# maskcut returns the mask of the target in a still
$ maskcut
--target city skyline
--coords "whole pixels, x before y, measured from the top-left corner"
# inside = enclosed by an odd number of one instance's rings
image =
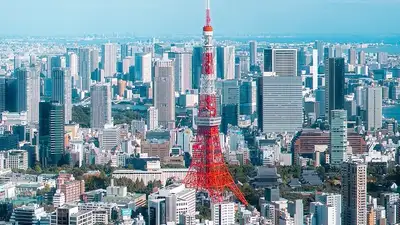
[[[204,22],[204,17],[201,12],[204,7],[204,1],[200,0],[196,1],[174,0],[168,1],[159,0],[147,1],[136,1],[120,0],[117,4],[101,2],[91,0],[83,1],[74,0],[66,2],[55,2],[48,0],[43,0],[21,4],[21,0],[15,1],[6,0],[2,2],[2,7],[8,9],[0,15],[0,20],[7,21],[0,34],[1,35],[34,35],[46,36],[124,33],[132,33],[136,35],[155,35],[198,34],[198,29]],[[302,1],[288,0],[270,2],[259,0],[253,0],[249,2],[234,0],[238,4],[227,4],[229,0],[220,0],[212,3],[213,11],[213,23],[216,30],[216,35],[253,35],[265,33],[272,34],[360,34],[389,35],[399,33],[393,30],[395,26],[396,12],[400,9],[399,0],[385,0],[381,1],[371,0],[306,0]],[[60,11],[66,16],[60,17]],[[64,29],[53,29],[58,26]],[[13,15],[18,10],[18,16]],[[47,12],[39,14],[33,12]],[[250,12],[244,16],[243,12]]]

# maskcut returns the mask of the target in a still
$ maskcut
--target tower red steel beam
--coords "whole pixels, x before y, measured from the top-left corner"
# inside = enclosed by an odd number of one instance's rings
[[[200,92],[199,109],[197,123],[198,128],[197,131],[196,142],[193,147],[192,160],[188,173],[184,181],[187,186],[208,192],[211,199],[214,203],[222,202],[226,191],[230,190],[243,204],[248,205],[246,200],[234,181],[225,163],[221,148],[219,136],[219,126],[221,122],[221,118],[217,115],[216,104],[216,99],[215,82],[216,78],[214,69],[213,36],[213,29],[211,25],[210,8],[209,0],[206,0],[206,23],[203,29],[203,34],[204,42],[203,46],[202,73],[200,80]]]

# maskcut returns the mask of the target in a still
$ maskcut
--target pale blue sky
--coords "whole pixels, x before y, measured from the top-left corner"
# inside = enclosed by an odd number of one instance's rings
[[[104,34],[130,32],[141,35],[199,34],[204,21],[204,0],[0,0],[0,35],[61,35]],[[212,21],[216,35],[257,34],[263,33],[282,34],[380,34],[384,35],[396,33],[400,33],[400,29],[398,13],[400,12],[400,0],[239,0],[212,0]]]

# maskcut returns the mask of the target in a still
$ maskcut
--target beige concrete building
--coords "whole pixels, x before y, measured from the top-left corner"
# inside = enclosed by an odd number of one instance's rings
[[[156,61],[154,67],[154,105],[158,110],[158,120],[160,125],[166,128],[175,128],[175,102],[174,67],[174,63],[172,60],[168,60],[166,56],[162,60]]]

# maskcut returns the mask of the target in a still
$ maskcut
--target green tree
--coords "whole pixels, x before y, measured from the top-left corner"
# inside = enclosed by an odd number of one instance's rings
[[[36,173],[41,174],[42,172],[42,170],[38,162],[36,163],[35,164],[34,169]]]

